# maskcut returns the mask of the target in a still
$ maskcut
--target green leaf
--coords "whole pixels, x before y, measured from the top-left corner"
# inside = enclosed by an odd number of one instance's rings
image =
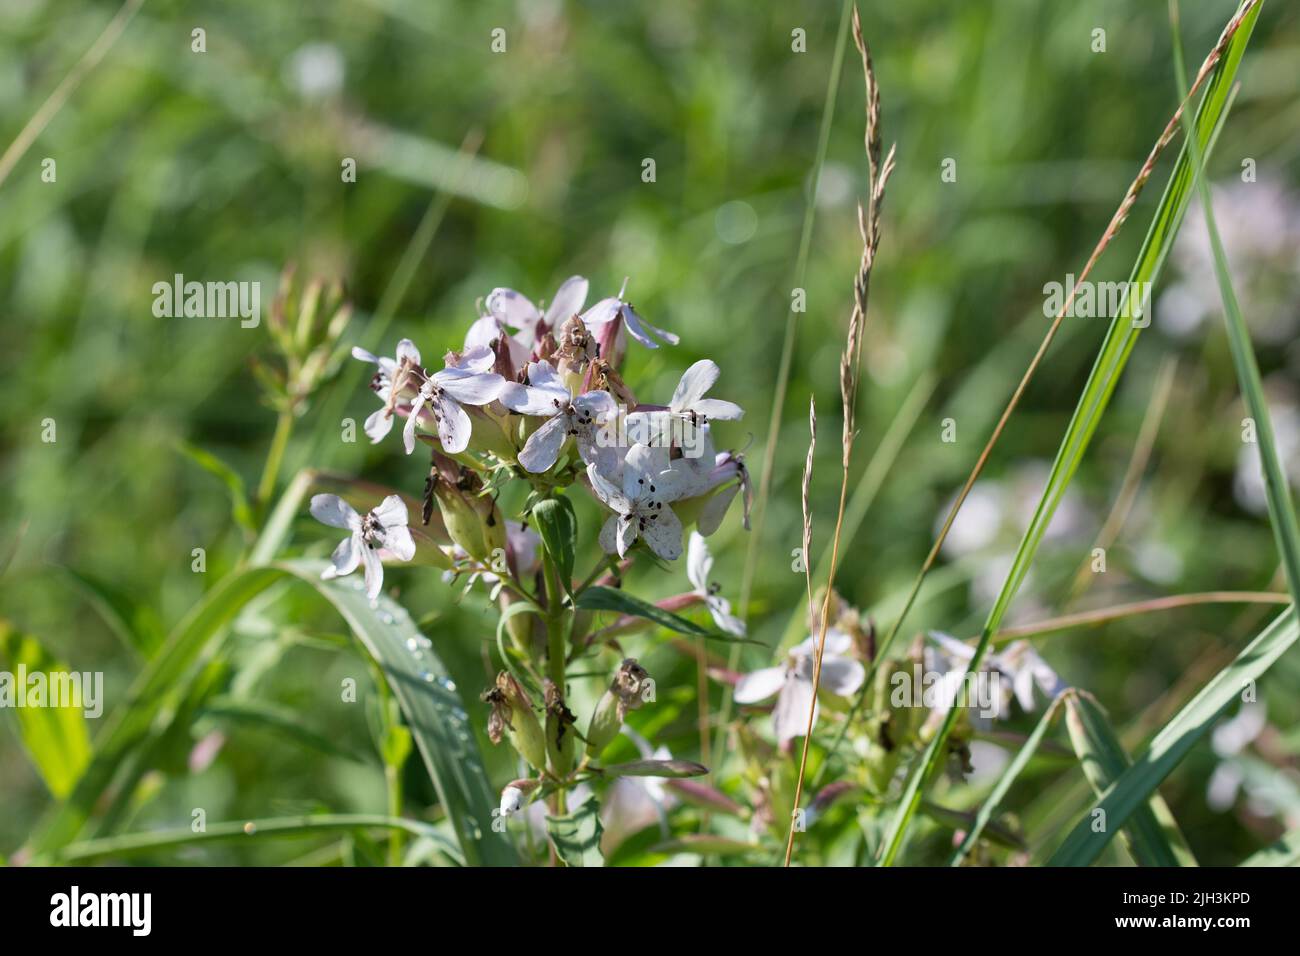
[[[1293,608],[1289,608],[1239,654],[1237,658],[1212,678],[1192,700],[1159,731],[1146,751],[1106,789],[1096,807],[1104,812],[1105,828],[1100,833],[1092,830],[1094,815],[1091,811],[1082,818],[1048,862],[1053,866],[1084,866],[1095,860],[1112,836],[1139,808],[1143,807],[1159,785],[1245,688],[1253,685],[1300,636],[1300,627]]]
[[[566,865],[577,867],[604,865],[600,849],[600,843],[603,830],[599,817],[599,800],[592,794],[578,807],[567,815],[554,817],[548,815],[546,819],[548,834],[558,856]]]
[[[970,674],[978,670],[992,637],[997,631],[1036,555],[1040,543],[1094,435],[1142,328],[1123,306],[1112,322],[1057,454],[1046,485],[1032,519],[1013,558],[1012,565],[982,631],[976,651],[967,667]],[[1157,278],[1178,231],[1190,199],[1193,169],[1185,143],[1131,271],[1126,289],[1143,288]],[[952,707],[928,745],[916,770],[911,774],[882,846],[880,862],[886,866],[894,862],[909,824],[920,803],[924,787],[940,766],[950,732],[962,707]],[[1225,112],[1229,94],[1259,11],[1258,5],[1242,21],[1215,68],[1195,120],[1196,137],[1201,146],[1209,145]]]
[[[1068,731],[1085,775],[1099,797],[1130,765],[1130,761],[1100,705],[1087,693],[1071,693],[1066,699]],[[1195,866],[1196,862],[1168,808],[1158,793],[1153,793],[1148,805],[1138,807],[1125,828],[1126,841],[1135,860],[1142,866]]]
[[[61,799],[67,796],[90,759],[91,751],[85,716],[85,699],[82,706],[48,706],[52,701],[47,697],[47,706],[13,706],[19,738],[49,790],[57,798]],[[47,682],[53,675],[70,673],[70,668],[51,654],[34,638],[16,633],[0,621],[0,651],[11,673],[3,676],[14,683],[12,690],[16,695],[24,691],[16,685],[20,675],[42,674]]]
[[[576,549],[577,521],[572,505],[561,493],[552,497],[541,500],[531,510],[535,526],[545,548],[557,566],[562,584],[566,593],[571,591]]]
[[[599,773],[605,777],[635,776],[640,777],[683,778],[705,775],[709,773],[709,768],[696,762],[685,760],[651,760],[647,759],[617,764],[599,768]]]
[[[231,501],[232,517],[239,526],[250,538],[257,533],[256,521],[242,477],[231,467],[210,452],[182,442],[178,444],[179,451],[223,482]]]
[[[949,865],[958,866],[976,843],[1011,786],[1033,757],[1059,711],[1059,696],[1047,709],[1017,754],[1008,764],[978,811],[961,844],[954,853]]]
[[[420,635],[406,610],[382,594],[372,608],[358,576],[323,581],[320,575],[326,563],[315,561],[291,561],[277,565],[315,588],[340,613],[381,669],[402,709],[412,736],[469,865],[510,865],[518,860],[507,838],[493,829],[492,811],[500,803],[487,778],[480,753],[461,700],[444,666]]]
[[[621,590],[602,586],[591,586],[577,596],[576,607],[583,610],[602,611],[611,611],[647,619],[674,632],[709,638],[730,639],[702,627],[684,618],[627,594]]]

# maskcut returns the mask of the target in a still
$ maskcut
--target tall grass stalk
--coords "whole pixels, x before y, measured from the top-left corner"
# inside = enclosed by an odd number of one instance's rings
[[[975,672],[1029,568],[1044,533],[1087,448],[1141,330],[1130,317],[1120,316],[1114,318],[1057,455],[1048,482],[998,597],[990,612],[967,672]],[[1213,80],[1198,111],[1194,135],[1208,141],[1219,124],[1234,76],[1258,12],[1258,0],[1246,0],[1224,29],[1218,41],[1204,61],[1189,96],[1181,102],[1126,195],[1084,271],[1085,276],[1131,210],[1135,198],[1152,173],[1157,158],[1172,138],[1192,95],[1213,74]],[[1142,288],[1134,283],[1154,281],[1171,245],[1189,200],[1193,171],[1185,147],[1150,227],[1126,289]],[[895,860],[926,785],[941,764],[949,735],[962,708],[951,708],[907,784],[883,844],[880,862],[887,866]],[[1065,306],[1052,327],[1058,328]],[[955,510],[944,527],[950,527]]]
[[[853,37],[862,61],[866,99],[866,125],[864,141],[869,168],[869,196],[866,210],[858,206],[859,231],[863,245],[862,254],[854,283],[854,298],[840,370],[841,399],[843,416],[842,435],[841,483],[831,556],[820,614],[815,624],[818,634],[812,679],[812,694],[803,744],[785,855],[785,865],[789,867],[793,852],[796,817],[803,791],[830,615],[829,611],[838,560],[848,495],[853,449],[856,436],[856,409],[861,366],[861,352],[872,271],[880,243],[880,213],[887,184],[894,167],[895,150],[892,146],[881,162],[882,144],[880,133],[880,100],[869,48],[862,34],[860,19],[855,6],[853,12]],[[805,537],[810,538],[807,504],[805,495]],[[810,446],[805,485],[810,479],[812,450]]]
[[[932,568],[966,498],[982,472],[992,451],[1057,333],[1065,316],[1070,310],[1074,298],[1104,251],[1119,232],[1148,181],[1160,156],[1176,134],[1179,122],[1190,99],[1190,94],[1180,104],[1160,135],[1084,266],[1013,393],[988,440],[952,506],[914,581],[903,609],[882,641],[863,688],[851,707],[849,716],[831,747],[831,755],[842,745],[848,727],[861,709],[874,675],[875,663],[886,656],[918,596],[923,583]],[[1193,95],[1207,79],[1243,20],[1256,5],[1256,0],[1248,0],[1225,28],[1218,43],[1207,57],[1192,87]]]

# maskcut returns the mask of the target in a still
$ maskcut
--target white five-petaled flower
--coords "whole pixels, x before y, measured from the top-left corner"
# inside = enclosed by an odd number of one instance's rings
[[[424,378],[414,399],[403,432],[404,445],[407,455],[414,451],[417,422],[425,405],[430,408],[443,449],[447,454],[456,454],[466,449],[472,429],[470,418],[461,405],[486,405],[495,400],[506,383],[502,377],[491,370],[496,358],[490,349],[480,348],[467,352],[454,364]]]
[[[1066,689],[1065,683],[1038,653],[1028,641],[1016,641],[997,653],[985,654],[982,666],[1003,676],[1011,681],[1011,690],[1025,713],[1035,710],[1035,687],[1050,701]],[[932,631],[929,635],[959,666],[947,672],[953,675],[959,671],[964,674],[974,656],[975,647],[942,632]],[[951,706],[961,680],[957,678],[951,685],[950,693],[946,693],[940,709],[945,710]],[[997,702],[998,716],[1005,716],[1011,695],[1007,693]]]
[[[377,365],[378,369],[372,381],[371,386],[385,406],[371,414],[365,421],[364,431],[374,444],[381,441],[391,429],[393,409],[392,389],[399,370],[404,363],[409,367],[419,367],[421,359],[418,349],[410,339],[402,339],[398,344],[395,358],[381,357],[359,347],[355,347],[350,351],[354,358]]]
[[[601,300],[581,316],[583,322],[595,335],[604,325],[621,318],[630,336],[645,346],[652,349],[658,348],[659,344],[648,334],[653,331],[659,338],[672,345],[678,344],[680,340],[677,335],[654,326],[642,319],[624,298],[628,281],[625,277],[619,296]]]
[[[709,578],[713,563],[713,557],[709,552],[704,538],[698,531],[692,531],[689,539],[687,551],[687,575],[697,594],[702,596],[715,622],[721,631],[740,637],[745,637],[746,630],[743,621],[732,615],[730,603],[719,595],[717,585],[710,583]]]
[[[479,318],[470,328],[465,341],[465,348],[489,345],[502,334],[504,328],[515,329],[517,334],[506,337],[514,366],[523,365],[537,340],[537,325],[544,321],[547,330],[554,330],[582,309],[587,297],[589,285],[587,280],[580,276],[570,276],[559,288],[544,313],[529,299],[512,288],[498,287],[490,292],[485,303],[487,314]]]
[[[381,559],[383,554],[389,554],[401,561],[408,561],[414,558],[416,547],[408,526],[408,510],[399,496],[389,495],[374,509],[363,516],[335,494],[317,494],[311,499],[310,510],[314,518],[329,526],[347,530],[351,533],[334,551],[331,557],[332,565],[323,572],[322,578],[327,579],[349,574],[363,563],[367,596],[374,602],[382,588],[383,570]]]
[[[712,361],[704,358],[688,368],[679,381],[669,406],[670,413],[677,416],[688,417],[692,422],[713,420],[739,420],[745,413],[740,406],[731,402],[703,397],[717,380],[721,369]]]
[[[616,513],[608,518],[600,532],[599,541],[606,553],[617,553],[623,558],[640,535],[654,553],[665,560],[675,560],[682,552],[682,524],[668,503],[679,498],[681,475],[672,469],[663,467],[665,457],[647,446],[636,444],[630,448],[622,467],[621,486],[602,473],[596,461],[588,465],[587,474],[596,496]]]
[[[811,636],[790,650],[786,661],[782,665],[757,670],[742,677],[735,686],[733,699],[742,704],[757,703],[776,695],[777,699],[772,716],[774,734],[780,744],[804,735],[808,724],[809,708],[813,706],[813,675],[815,663],[817,636]],[[856,692],[865,680],[865,669],[860,661],[847,656],[852,646],[852,638],[843,632],[831,628],[827,633],[820,678],[820,688],[845,698]]]
[[[530,435],[518,457],[519,462],[528,472],[539,473],[547,471],[556,461],[569,436],[575,437],[582,460],[590,462],[593,458],[596,438],[595,433],[609,415],[617,411],[613,397],[603,391],[592,391],[574,396],[548,361],[529,363],[528,370],[529,386],[506,382],[499,396],[503,405],[512,411],[529,416],[548,417],[548,421]]]

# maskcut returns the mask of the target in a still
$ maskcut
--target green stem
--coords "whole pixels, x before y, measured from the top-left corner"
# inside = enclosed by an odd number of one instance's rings
[[[556,567],[549,554],[543,553],[544,574],[547,596],[546,620],[548,641],[547,658],[547,674],[562,693],[565,688],[565,674],[566,666],[564,612],[563,600],[564,594]]]
[[[400,767],[388,763],[385,767],[385,776],[388,799],[387,804],[389,817],[396,819],[402,817],[402,788],[400,776]],[[394,828],[390,831],[388,846],[388,862],[390,867],[400,867],[402,863],[403,843],[401,830]]]
[[[262,475],[258,486],[257,501],[260,513],[264,514],[273,495],[286,448],[292,431],[294,417],[292,411],[286,410],[280,412]]]

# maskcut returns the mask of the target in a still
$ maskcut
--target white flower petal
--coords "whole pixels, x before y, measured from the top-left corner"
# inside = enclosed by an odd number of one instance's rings
[[[363,427],[364,432],[370,439],[372,443],[379,443],[391,431],[393,416],[382,407],[367,417]]]
[[[772,715],[773,731],[779,743],[784,743],[797,737],[803,737],[807,731],[810,707],[813,707],[813,720],[815,724],[818,709],[815,705],[811,681],[799,679],[787,680],[782,688]]]
[[[665,560],[676,560],[682,554],[682,524],[670,506],[665,506],[645,516],[646,520],[645,526],[641,533],[653,552]]]
[[[362,558],[364,565],[364,577],[367,596],[374,603],[382,588],[383,578],[383,565],[377,553],[374,549],[362,545],[360,549],[362,553]]]
[[[865,669],[862,663],[855,659],[827,654],[823,658],[820,683],[822,688],[840,696],[847,697],[852,695],[861,687],[865,677]]]
[[[404,561],[409,561],[415,556],[416,546],[409,528],[404,524],[390,528],[386,528],[380,537],[381,546],[399,560]]]
[[[405,338],[399,341],[396,352],[396,358],[399,364],[404,359],[415,365],[421,365],[421,357],[418,349],[412,341]]]
[[[717,595],[710,595],[705,601],[714,620],[720,630],[738,637],[744,637],[746,633],[745,623],[731,613],[731,606],[727,600]]]
[[[329,526],[357,531],[361,526],[361,516],[346,502],[335,494],[317,494],[312,497],[310,504],[310,513],[319,521]]]
[[[575,275],[568,278],[559,288],[546,310],[545,318],[549,326],[556,327],[581,311],[589,291],[588,279]]]
[[[649,334],[643,326],[639,318],[633,310],[625,306],[619,311],[623,318],[625,328],[631,337],[646,347],[652,349],[657,349],[659,345]]]
[[[541,473],[550,469],[555,463],[567,439],[567,418],[563,415],[557,415],[546,421],[543,425],[530,435],[518,457],[519,464],[532,473]]]
[[[514,289],[499,287],[492,290],[486,301],[486,307],[491,315],[512,328],[525,328],[536,323],[541,316],[533,302]]]
[[[599,301],[590,309],[580,317],[584,323],[589,329],[605,324],[617,318],[622,305],[621,301],[616,298],[607,298]]]
[[[587,474],[593,490],[597,497],[614,511],[624,514],[631,512],[631,503],[624,494],[621,487],[612,481],[603,465],[613,459],[602,457],[588,465]]]
[[[482,347],[489,347],[501,334],[501,325],[495,317],[490,315],[481,317],[470,326],[464,341],[464,349],[469,350]]]
[[[678,413],[691,409],[708,391],[717,380],[720,374],[720,370],[714,361],[706,359],[696,362],[688,368],[679,381],[669,405],[671,411]]]
[[[743,675],[736,683],[733,694],[734,701],[740,704],[754,704],[767,699],[779,693],[785,684],[787,673],[785,667],[768,667]]]
[[[735,497],[740,487],[739,483],[734,483],[720,490],[707,500],[701,509],[697,521],[698,532],[706,537],[713,534],[719,528],[731,502]]]
[[[347,575],[354,571],[362,559],[362,552],[364,545],[359,535],[354,533],[340,542],[331,555],[332,569],[331,577]]]
[[[618,549],[617,536],[618,524],[621,519],[619,515],[615,514],[609,516],[604,523],[599,534],[599,543],[603,551],[607,554],[616,554]]]
[[[384,529],[407,525],[409,521],[408,509],[399,495],[389,495],[383,499],[381,503],[370,512]]]
[[[455,400],[471,405],[484,405],[496,400],[506,381],[496,373],[475,372],[459,369],[446,368],[434,374],[432,378],[435,384]]]
[[[694,530],[689,537],[687,553],[687,577],[698,593],[707,595],[709,591],[709,578],[714,559],[709,552],[703,536]]]
[[[468,445],[472,429],[471,420],[463,408],[450,396],[444,395],[439,403],[439,414],[437,420],[438,435],[444,450],[447,454],[457,454],[465,450]]]
[[[744,410],[738,405],[728,401],[713,399],[701,399],[693,405],[695,411],[710,420],[739,420],[744,416]]]
[[[639,528],[639,522],[633,518],[626,516],[621,516],[618,522],[616,538],[617,550],[620,558],[626,557],[627,552],[635,542]]]

